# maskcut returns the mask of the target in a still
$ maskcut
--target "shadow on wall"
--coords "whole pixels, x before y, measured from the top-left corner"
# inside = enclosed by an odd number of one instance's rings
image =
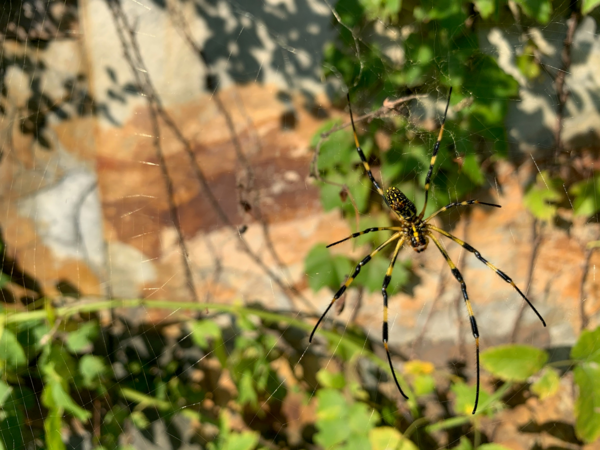
[[[291,0],[282,2],[255,0],[239,2],[223,0],[201,0],[195,4],[195,10],[208,27],[207,38],[202,46],[208,63],[216,70],[222,84],[227,83],[243,84],[251,82],[274,83],[283,90],[298,91],[303,93],[309,101],[313,99],[315,94],[323,91],[321,64],[323,55],[324,44],[335,37],[335,31],[331,25],[331,11],[325,2],[314,0]],[[161,0],[152,0],[159,6],[164,7],[165,3]]]

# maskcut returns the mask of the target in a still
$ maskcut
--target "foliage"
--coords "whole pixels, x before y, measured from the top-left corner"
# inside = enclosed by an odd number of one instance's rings
[[[396,392],[390,379],[370,387],[368,380],[381,369],[387,372],[387,361],[374,355],[370,340],[347,329],[343,341],[338,333],[324,330],[322,335],[338,352],[321,352],[316,346],[306,347],[307,335],[313,324],[282,314],[235,306],[137,300],[125,302],[107,301],[49,310],[20,313],[2,312],[0,404],[0,427],[4,448],[34,448],[41,441],[48,450],[68,448],[64,432],[75,421],[95,437],[96,448],[117,448],[125,429],[149,430],[157,420],[168,424],[184,420],[197,438],[211,450],[251,450],[263,448],[265,441],[278,449],[297,445],[287,430],[274,427],[291,419],[284,413],[299,408],[315,412],[304,416],[304,438],[324,448],[356,449],[416,449],[414,442],[437,442],[446,433],[479,428],[483,417],[493,419],[506,409],[515,407],[512,391],[520,382],[543,400],[561,391],[560,377],[554,366],[565,366],[560,361],[548,364],[545,351],[522,345],[506,345],[482,352],[482,363],[489,373],[504,382],[481,388],[479,413],[471,416],[476,386],[423,361],[408,361],[399,374],[412,402],[398,415]],[[584,332],[572,350],[570,363],[578,393],[575,408],[575,432],[583,442],[598,440],[598,415],[594,409],[600,400],[597,383],[600,358],[600,329]],[[119,336],[114,328],[98,325],[94,312],[113,307],[173,308],[222,312],[200,320],[183,319],[166,334],[155,328],[141,333],[136,329]],[[436,397],[450,400],[450,410],[439,409],[435,416],[421,417],[422,407]],[[473,449],[473,442],[464,435],[457,448]],[[479,449],[502,448],[497,444],[480,444]],[[41,421],[28,420],[37,408]],[[98,419],[103,424],[98,434],[93,434]],[[63,325],[49,327],[49,318]],[[422,421],[422,427],[410,427]]]

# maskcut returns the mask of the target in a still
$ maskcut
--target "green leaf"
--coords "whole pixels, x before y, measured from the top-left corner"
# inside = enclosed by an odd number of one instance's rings
[[[489,443],[481,445],[476,449],[479,450],[511,450],[511,449],[502,445],[493,443]]]
[[[476,396],[476,386],[474,385],[469,386],[462,382],[458,382],[451,385],[451,390],[455,395],[454,406],[454,410],[457,415],[464,415],[471,416],[472,414]],[[480,394],[478,406],[480,409],[478,413],[483,413],[487,415],[494,414],[489,407],[486,411],[481,411],[481,407],[488,404],[490,396],[485,390],[480,389]]]
[[[346,381],[343,373],[339,372],[337,373],[333,373],[325,369],[321,369],[317,374],[317,379],[321,385],[326,388],[337,389],[342,389],[346,385]]]
[[[585,330],[582,332],[578,340],[571,350],[571,358],[587,362],[595,362],[600,364],[600,326],[593,331]]]
[[[435,390],[435,379],[430,375],[418,375],[420,376],[415,376],[412,382],[414,392],[417,396],[421,396],[429,394]]]
[[[99,330],[97,322],[87,322],[80,325],[76,331],[70,332],[67,338],[66,345],[69,351],[73,353],[77,353],[90,350],[93,346],[93,341],[98,335]]]
[[[539,379],[534,382],[531,387],[532,392],[538,396],[542,401],[546,398],[550,397],[555,394],[558,390],[560,383],[560,377],[557,371],[550,367],[546,367],[543,372]]]
[[[589,13],[600,4],[600,0],[583,0],[581,10],[582,10],[582,14],[587,14]]]
[[[506,381],[525,381],[531,376],[538,372],[544,365],[548,358],[548,354],[544,351],[530,346],[522,345],[502,345],[484,351],[481,355],[481,363],[483,367],[495,376]]]
[[[591,443],[600,437],[600,382],[600,365],[596,362],[589,362],[578,365],[574,370],[574,379],[579,390],[579,394],[575,404],[575,411],[576,419],[575,430],[578,437],[584,441]]]
[[[54,369],[54,364],[49,364],[43,368],[45,385],[42,394],[42,403],[50,409],[56,409],[65,410],[80,420],[84,421],[90,418],[92,414],[75,403],[68,393],[68,384]]]
[[[544,171],[537,176],[536,182],[528,191],[525,195],[523,200],[524,204],[536,218],[547,221],[551,220],[555,215],[557,210],[557,206],[549,202],[559,202],[562,198],[562,193],[554,187],[556,181],[550,179],[548,173]]]
[[[133,423],[137,428],[142,430],[147,428],[150,424],[150,422],[142,411],[135,411],[131,413],[130,418],[131,419]]]
[[[255,432],[246,431],[238,434],[230,434],[222,448],[222,450],[251,450],[255,448],[259,441],[259,435]]]
[[[485,179],[483,174],[480,168],[479,163],[475,154],[467,154],[463,159],[462,171],[471,181],[477,185],[483,185]]]
[[[552,12],[552,5],[550,0],[515,0],[515,4],[516,3],[520,5],[525,15],[536,20],[537,21],[542,24],[546,24],[550,20]]]
[[[11,387],[3,381],[0,380],[0,407],[4,406],[5,403],[8,398],[14,389]]]
[[[387,427],[382,427],[374,428],[369,431],[369,441],[371,445],[371,450],[417,450],[418,448],[413,442],[403,437],[401,433],[396,429],[391,427]]]
[[[573,207],[576,215],[581,216],[588,216],[593,214],[600,209],[600,203],[598,199],[600,196],[600,177],[593,177],[593,178],[576,183],[572,185],[569,191],[574,196],[573,203]]]
[[[84,387],[90,388],[95,386],[101,377],[103,377],[108,371],[108,369],[103,358],[93,355],[84,355],[80,360],[78,365],[79,367],[79,372],[82,376]]]
[[[474,0],[475,7],[482,17],[482,18],[486,19],[490,17],[495,11],[496,0]]]
[[[316,427],[319,431],[315,436],[315,442],[323,448],[329,448],[343,443],[348,439],[352,431],[348,425],[348,405],[346,400],[339,390],[325,389],[320,389],[317,394],[318,402]]]
[[[464,436],[461,436],[459,444],[455,447],[453,447],[453,450],[473,450],[473,447],[469,439]]]
[[[541,73],[541,69],[540,65],[536,59],[535,56],[536,47],[532,44],[529,44],[524,47],[523,51],[516,59],[517,66],[523,75],[529,80],[533,80],[539,77]]]
[[[8,284],[12,282],[12,278],[7,274],[3,273],[5,272],[0,272],[0,289],[5,287]]]
[[[65,450],[66,448],[62,440],[62,414],[60,410],[54,408],[49,410],[48,414],[44,422],[45,438],[47,450]]]
[[[309,285],[315,292],[324,287],[328,287],[337,290],[344,281],[346,276],[350,273],[351,269],[350,261],[346,258],[341,256],[332,256],[324,244],[317,244],[309,253],[305,261],[305,271],[308,277]]]
[[[26,363],[27,361],[24,350],[19,343],[14,333],[5,328],[0,339],[0,360],[6,361],[7,365],[13,368]]]
[[[203,320],[189,323],[191,327],[193,341],[201,348],[205,350],[209,348],[209,339],[218,340],[216,339],[221,339],[222,335],[221,329],[219,327],[215,322],[208,320]]]
[[[252,406],[257,406],[258,402],[258,397],[254,385],[252,374],[250,371],[245,371],[242,376],[240,382],[238,392],[239,390],[238,402],[241,406],[248,404]]]

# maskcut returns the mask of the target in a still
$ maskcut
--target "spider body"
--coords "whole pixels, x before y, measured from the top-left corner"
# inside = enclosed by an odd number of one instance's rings
[[[400,218],[404,220],[409,221],[415,217],[417,213],[415,205],[398,189],[394,187],[387,188],[386,197],[387,201],[391,208]]]
[[[317,322],[310,336],[311,342],[319,325],[335,302],[343,294],[366,264],[387,245],[396,242],[389,266],[384,277],[382,286],[383,306],[383,342],[392,374],[397,387],[401,394],[408,399],[401,387],[396,376],[388,346],[388,297],[387,290],[398,254],[406,242],[418,253],[425,251],[431,239],[447,262],[452,274],[460,285],[476,345],[476,361],[477,387],[473,413],[477,411],[480,381],[479,352],[479,331],[463,277],[443,246],[433,232],[435,232],[452,240],[469,252],[493,271],[506,282],[512,286],[529,305],[545,326],[545,321],[528,299],[508,276],[488,261],[472,246],[449,233],[431,224],[431,219],[450,208],[477,204],[500,207],[499,205],[472,200],[450,203],[423,220],[426,209],[431,178],[443,134],[445,121],[448,110],[452,88],[450,88],[447,104],[437,140],[434,146],[425,182],[425,199],[423,208],[418,216],[415,205],[397,188],[391,186],[385,193],[374,177],[359,143],[352,114],[349,95],[348,101],[356,148],[366,172],[374,187],[384,201],[396,214],[400,224],[394,227],[376,227],[363,230],[327,246],[332,246],[367,233],[386,230],[394,234],[358,263],[353,273],[338,290],[328,306]]]

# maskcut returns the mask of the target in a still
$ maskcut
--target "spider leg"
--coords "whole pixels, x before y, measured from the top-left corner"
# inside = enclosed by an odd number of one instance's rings
[[[464,299],[468,312],[470,320],[472,331],[476,344],[476,368],[477,376],[476,395],[475,402],[472,414],[475,414],[478,404],[479,399],[480,381],[479,345],[479,335],[476,321],[467,292],[465,283],[460,272],[451,259],[446,251],[441,245],[437,238],[433,234],[429,233],[429,235],[432,239],[446,260],[454,276],[457,280],[460,283]]]
[[[327,248],[331,247],[352,238],[355,238],[364,234],[370,233],[370,232],[386,230],[398,231],[402,229],[401,227],[375,227],[373,228],[369,228],[359,232],[354,233],[351,235],[343,239],[328,245],[327,244]]]
[[[432,225],[427,224],[427,227],[431,230],[435,231],[449,238],[470,252],[474,254],[477,259],[478,259],[491,269],[506,282],[512,285],[515,289],[527,303],[539,318],[544,326],[546,328],[546,322],[530,301],[516,285],[511,278],[488,261],[474,248],[467,243],[461,240],[449,233]]]
[[[384,201],[388,207],[390,206],[386,197],[382,189],[378,183],[375,179],[371,171],[370,166],[367,161],[364,153],[360,146],[355,127],[351,106],[350,98],[350,94],[348,92],[347,97],[351,121],[356,148],[364,167],[367,174],[378,193],[381,195]]]
[[[398,242],[394,251],[391,261],[384,278],[382,287],[383,303],[383,342],[392,374],[397,387],[402,396],[406,399],[408,398],[400,386],[394,369],[388,347],[388,299],[387,288],[390,282],[394,266],[399,252],[406,239],[402,238]]]
[[[328,306],[317,322],[310,335],[309,342],[312,342],[313,337],[318,327],[333,305],[341,296],[359,274],[362,267],[368,263],[376,254],[389,244],[400,237],[402,233],[396,233],[383,243],[357,264],[353,273],[338,290]]]
[[[467,200],[469,201],[458,202],[454,202],[449,204],[432,214],[423,221],[427,222],[439,214],[445,211],[454,207],[461,206],[466,206],[476,204],[491,206],[501,208],[501,205],[488,203],[484,202],[481,202],[477,200]]]
[[[419,215],[419,219],[422,219],[424,215],[428,200],[428,196],[430,184],[432,173],[439,149],[444,130],[445,122],[449,106],[452,91],[452,87],[451,87],[448,94],[448,98],[438,137],[433,150],[432,157],[430,162],[430,166],[426,177],[425,186],[425,199],[423,209]]]

